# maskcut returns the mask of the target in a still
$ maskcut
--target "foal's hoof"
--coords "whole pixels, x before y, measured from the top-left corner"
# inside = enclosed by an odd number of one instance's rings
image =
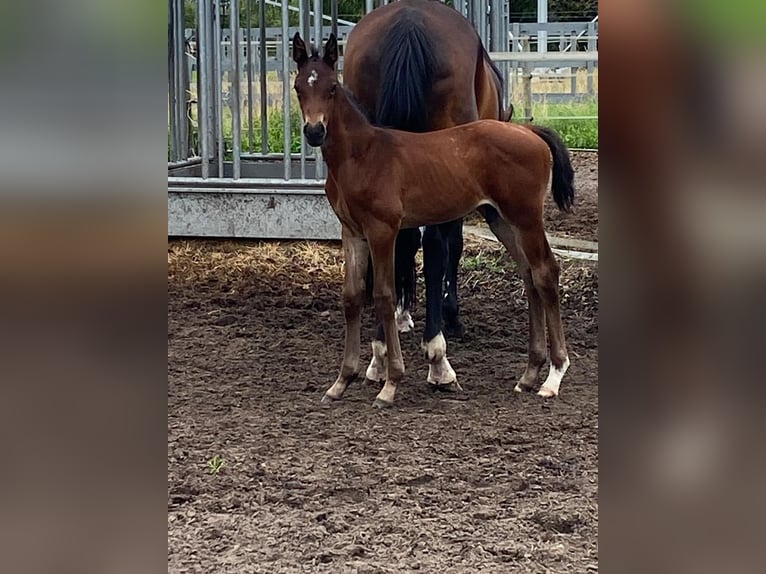
[[[529,385],[518,382],[515,386],[513,390],[518,393],[533,392],[534,390],[534,386]]]
[[[385,409],[389,408],[393,406],[393,403],[383,400],[379,398],[376,398],[373,403],[373,407],[380,409]]]

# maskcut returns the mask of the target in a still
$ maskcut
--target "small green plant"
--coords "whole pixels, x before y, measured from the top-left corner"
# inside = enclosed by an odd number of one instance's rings
[[[496,273],[504,272],[504,268],[502,260],[502,255],[498,256],[486,255],[482,253],[464,257],[462,261],[462,268],[468,271],[474,271],[483,270]]]
[[[219,474],[226,464],[223,458],[222,459],[219,455],[215,455],[209,460],[207,464],[211,474]]]

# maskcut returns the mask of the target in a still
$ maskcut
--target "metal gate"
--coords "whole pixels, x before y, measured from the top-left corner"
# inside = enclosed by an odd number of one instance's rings
[[[289,42],[296,31],[316,45],[324,42],[332,30],[339,39],[340,55],[338,66],[342,75],[345,42],[355,22],[338,16],[338,0],[195,0],[169,0],[168,53],[169,114],[168,133],[168,235],[176,236],[332,239],[340,238],[340,226],[323,193],[325,168],[318,151],[307,147],[300,136],[300,111],[291,88],[294,71]],[[456,3],[457,9],[471,21],[508,81],[510,62],[516,58],[516,42],[510,41],[509,0],[466,0]],[[364,0],[364,14],[389,0]],[[330,14],[323,13],[323,6],[329,5]]]

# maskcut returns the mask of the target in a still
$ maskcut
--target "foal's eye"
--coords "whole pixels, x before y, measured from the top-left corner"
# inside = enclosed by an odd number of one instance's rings
[[[330,95],[333,96],[334,96],[336,92],[337,84],[333,84],[330,91]]]

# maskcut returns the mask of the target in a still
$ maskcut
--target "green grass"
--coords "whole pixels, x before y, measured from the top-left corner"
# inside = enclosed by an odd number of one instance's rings
[[[504,259],[504,253],[487,253],[481,252],[477,254],[465,256],[462,260],[461,265],[464,270],[469,271],[477,271],[481,270],[488,271],[495,273],[502,273],[507,267],[507,263]]]
[[[596,100],[567,104],[539,103],[533,105],[533,117],[535,123],[550,127],[557,131],[569,148],[589,148],[598,149],[598,104]],[[523,107],[516,107],[517,113],[523,114]]]

